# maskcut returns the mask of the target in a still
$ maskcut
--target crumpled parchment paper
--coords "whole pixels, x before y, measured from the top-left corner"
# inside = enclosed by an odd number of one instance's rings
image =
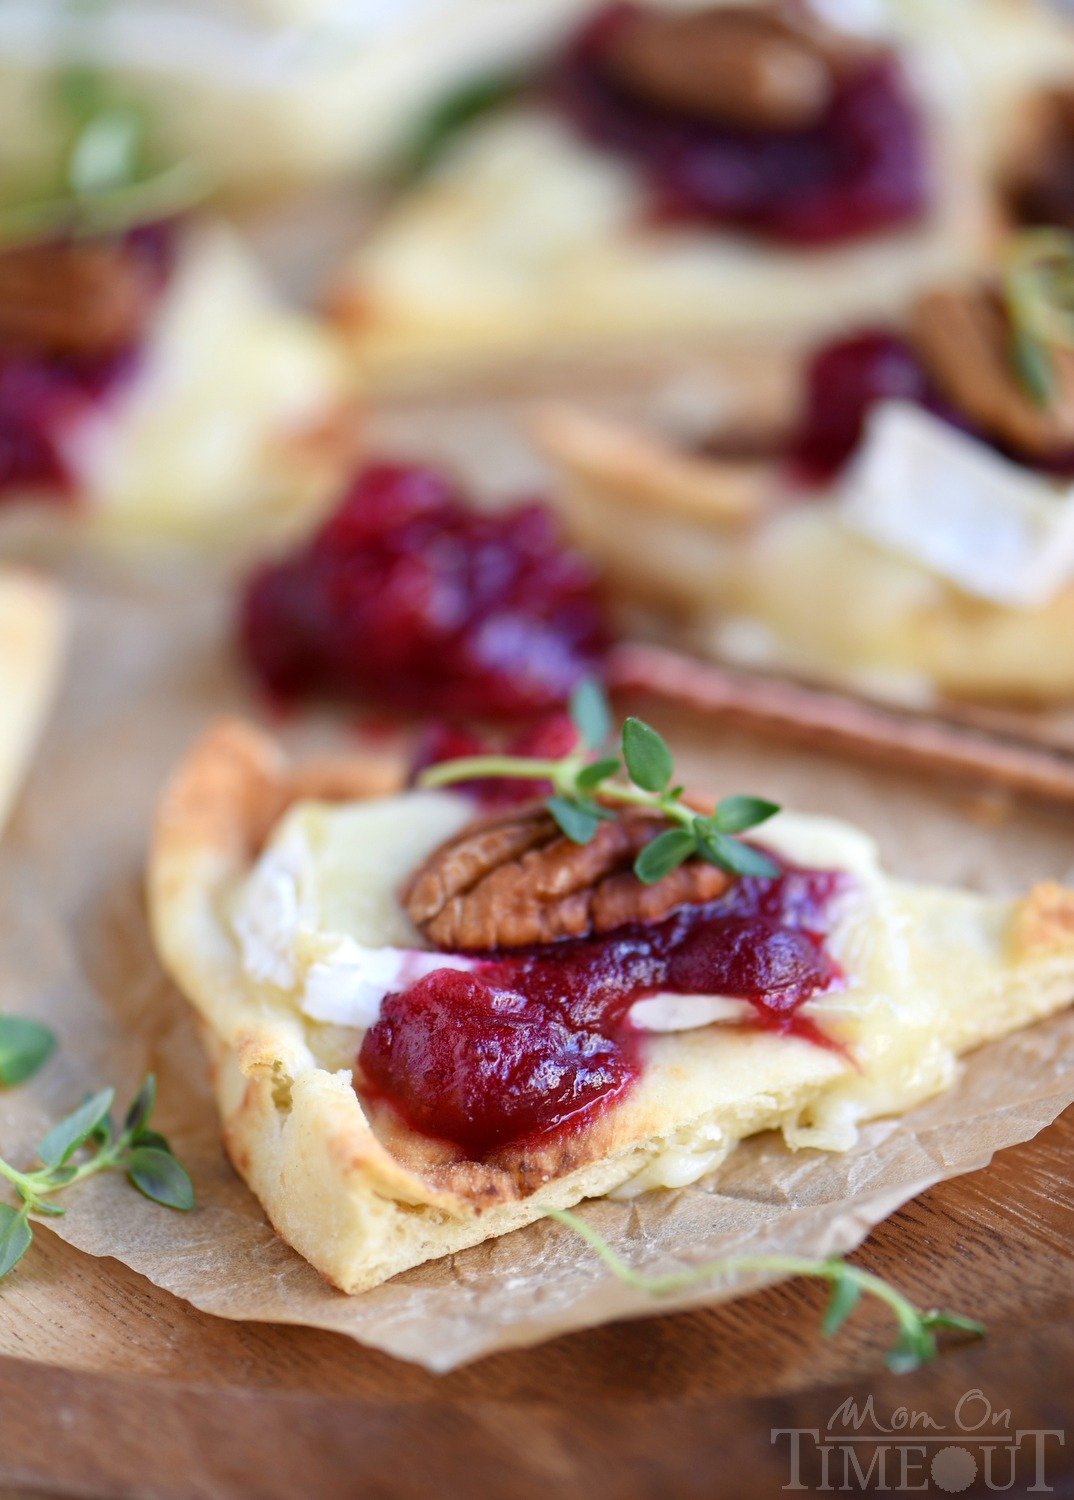
[[[356,1298],[341,1295],[273,1234],[258,1205],[225,1160],[192,1014],[156,962],[148,936],[141,892],[142,859],[154,797],[170,768],[215,712],[255,710],[230,651],[230,605],[226,586],[179,572],[149,580],[139,570],[84,569],[73,583],[74,631],[63,693],[0,855],[0,1008],[44,1018],[61,1036],[58,1053],[32,1084],[0,1093],[0,1151],[18,1163],[29,1160],[45,1128],[90,1091],[114,1083],[123,1106],[147,1069],[158,1073],[158,1120],[194,1179],[199,1207],[186,1217],[148,1203],[115,1176],[95,1177],[65,1197],[68,1214],[48,1227],[85,1252],[116,1258],[197,1307],[230,1318],[305,1324],[330,1329],[435,1370],[599,1322],[713,1301],[731,1294],[729,1286],[703,1286],[658,1302],[618,1283],[569,1229],[545,1223],[413,1271]],[[772,1136],[749,1140],[712,1176],[687,1189],[588,1205],[584,1213],[634,1263],[657,1273],[747,1249],[818,1255],[849,1251],[882,1218],[935,1181],[984,1166],[995,1150],[1033,1136],[1074,1100],[1074,1013],[980,1051],[966,1063],[958,1087],[900,1120],[874,1122],[848,1154],[791,1153]],[[983,804],[972,818],[950,793],[873,770],[831,764],[720,734],[717,726],[662,721],[692,782],[768,795],[800,808],[849,816],[879,836],[888,866],[910,876],[1013,891],[1037,878],[1068,876],[1074,852],[1070,814]],[[286,739],[341,747],[355,731],[342,720],[308,716],[281,726]]]

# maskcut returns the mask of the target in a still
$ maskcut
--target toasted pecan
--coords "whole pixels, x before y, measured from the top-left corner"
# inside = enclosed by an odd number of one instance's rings
[[[159,273],[151,263],[117,241],[72,242],[25,245],[0,252],[0,347],[20,351],[64,355],[111,354],[128,346],[140,332],[159,290]]]
[[[861,47],[834,35],[778,4],[763,7],[730,5],[686,13],[646,11],[631,18],[612,39],[606,58],[611,72],[625,87],[655,104],[704,118],[754,130],[793,131],[807,129],[819,120],[831,102],[842,61]]]
[[[591,842],[582,846],[567,839],[544,808],[532,807],[473,825],[437,849],[412,877],[402,895],[407,912],[429,940],[441,947],[471,950],[516,947],[609,931],[633,921],[657,921],[680,905],[714,900],[729,887],[730,876],[703,861],[691,860],[654,885],[645,886],[630,869],[640,849],[665,827],[661,818],[636,812],[601,824]]]
[[[1053,351],[1058,391],[1047,407],[1038,406],[1019,381],[1012,361],[1009,325],[998,297],[986,287],[965,289],[946,288],[930,291],[919,299],[910,316],[910,337],[933,380],[948,400],[985,433],[1030,458],[1043,458],[1074,446],[1074,351]]]

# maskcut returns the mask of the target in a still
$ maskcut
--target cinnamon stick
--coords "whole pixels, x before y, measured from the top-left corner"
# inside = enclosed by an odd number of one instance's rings
[[[730,670],[665,648],[641,643],[626,643],[615,650],[608,674],[612,691],[639,691],[659,696],[695,711],[719,716],[721,724],[822,751],[843,754],[892,768],[972,782],[1041,800],[1074,804],[1074,753],[913,711],[884,706],[834,692]]]

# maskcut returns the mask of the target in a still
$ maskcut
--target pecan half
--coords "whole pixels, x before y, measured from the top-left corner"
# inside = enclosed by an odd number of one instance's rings
[[[521,946],[610,931],[629,922],[658,920],[680,905],[714,900],[728,888],[732,878],[707,863],[692,859],[650,887],[637,880],[630,867],[641,848],[666,826],[661,819],[639,812],[602,824],[589,844],[579,845],[568,840],[541,806],[473,825],[437,849],[412,877],[402,895],[409,916],[430,941],[443,948],[474,950]]]
[[[706,119],[755,130],[796,131],[812,127],[829,107],[844,57],[861,52],[857,44],[830,34],[780,5],[768,6],[728,6],[687,13],[642,12],[631,18],[611,40],[605,59],[612,75],[631,91],[655,104]]]
[[[121,350],[136,338],[151,309],[159,288],[159,273],[147,261],[119,242],[73,242],[24,245],[0,252],[0,346],[17,351],[59,355],[108,354]]]
[[[1029,458],[1043,458],[1074,446],[1074,353],[1062,350],[1053,351],[1058,392],[1047,408],[1038,407],[1019,381],[1012,361],[1008,321],[997,296],[987,288],[934,290],[921,297],[911,313],[909,336],[937,387],[955,407],[989,435]]]

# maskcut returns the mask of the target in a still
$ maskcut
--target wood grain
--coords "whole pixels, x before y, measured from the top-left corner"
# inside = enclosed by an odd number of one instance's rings
[[[838,1341],[819,1338],[819,1289],[795,1282],[724,1307],[596,1329],[523,1353],[500,1355],[440,1378],[314,1330],[230,1323],[196,1312],[117,1263],[84,1258],[42,1230],[34,1252],[0,1293],[0,1482],[74,1495],[217,1496],[335,1495],[540,1497],[697,1496],[705,1500],[777,1493],[787,1477],[785,1453],[770,1443],[773,1426],[817,1426],[852,1390],[886,1410],[902,1401],[945,1417],[963,1392],[980,1386],[996,1406],[1010,1406],[1019,1426],[1065,1426],[1070,1416],[1069,1375],[1074,1363],[1073,1194],[1074,1110],[1033,1141],[1000,1155],[985,1171],[939,1185],[878,1228],[855,1259],[891,1278],[922,1304],[944,1304],[987,1315],[991,1335],[985,1344],[950,1347],[936,1364],[909,1377],[891,1377],[881,1363],[891,1330],[875,1307],[863,1308]],[[1049,1480],[1074,1490],[1074,1433],[1069,1446],[1050,1455]]]

